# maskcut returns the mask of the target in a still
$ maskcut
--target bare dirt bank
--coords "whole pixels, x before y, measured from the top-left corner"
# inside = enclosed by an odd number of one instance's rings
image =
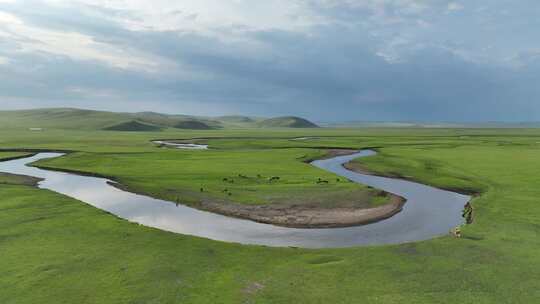
[[[401,197],[390,194],[390,202],[384,205],[377,207],[365,209],[357,208],[315,208],[303,206],[278,206],[268,205],[256,206],[233,204],[225,204],[210,202],[202,202],[200,208],[206,210],[226,215],[279,226],[299,228],[323,228],[344,227],[362,225],[376,222],[391,217],[402,210],[405,200]]]
[[[372,223],[386,219],[400,212],[405,202],[405,199],[396,195],[385,193],[389,198],[389,202],[381,206],[370,208],[325,208],[306,205],[246,205],[220,200],[213,200],[210,198],[201,199],[199,203],[189,206],[199,209],[232,217],[250,220],[252,221],[286,227],[299,228],[327,228],[346,227],[363,225]],[[110,185],[119,189],[142,195],[150,196],[146,193],[133,189],[128,186],[114,182],[109,182]]]
[[[0,172],[0,185],[4,184],[11,185],[18,185],[33,186],[37,186],[39,182],[43,180],[43,179],[35,177],[24,175],[15,174]]]

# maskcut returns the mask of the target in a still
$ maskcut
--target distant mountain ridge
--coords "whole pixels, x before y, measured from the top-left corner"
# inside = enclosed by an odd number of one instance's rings
[[[159,131],[163,128],[153,125],[147,124],[134,120],[132,121],[124,122],[111,126],[103,128],[103,130],[118,131]]]
[[[540,122],[492,122],[488,121],[484,122],[426,122],[404,121],[347,121],[345,122],[321,123],[321,126],[335,128],[480,128],[478,129],[487,128],[504,128],[508,129],[515,128],[540,128]]]
[[[165,114],[154,112],[141,112],[135,113],[102,111],[70,108],[48,108],[43,109],[0,111],[0,127],[7,128],[41,128],[95,130],[126,131],[158,131],[169,128],[199,130],[206,130],[228,128],[283,128],[316,127],[314,123],[299,117],[280,117],[267,119],[263,118],[237,115],[214,117],[205,117],[175,114]]]
[[[267,119],[259,122],[258,125],[262,127],[283,128],[315,128],[320,127],[312,122],[303,118],[292,116],[282,116],[284,117],[279,117]]]

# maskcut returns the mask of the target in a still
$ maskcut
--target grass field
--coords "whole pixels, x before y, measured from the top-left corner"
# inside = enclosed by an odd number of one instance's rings
[[[380,174],[399,175],[443,188],[461,189],[481,193],[473,201],[475,213],[474,224],[464,227],[461,240],[448,236],[422,242],[401,245],[315,250],[237,245],[164,232],[135,225],[61,195],[27,186],[0,184],[0,303],[371,303],[535,303],[540,297],[540,238],[540,130],[436,129],[312,129],[306,130],[274,130],[262,132],[253,130],[167,131],[157,133],[48,130],[44,132],[0,130],[0,148],[58,149],[80,151],[65,158],[49,161],[47,165],[115,176],[125,183],[146,189],[158,196],[166,196],[168,188],[190,191],[202,186],[211,191],[220,190],[223,174],[256,176],[261,171],[284,176],[284,185],[251,184],[239,185],[232,196],[242,203],[272,203],[273,186],[283,192],[294,185],[318,196],[316,185],[312,181],[318,177],[332,178],[304,163],[301,159],[319,156],[323,147],[361,148],[377,147],[381,153],[377,156],[361,160],[361,166]],[[149,142],[156,138],[220,138],[199,140],[209,143],[216,151],[182,151],[157,148]],[[336,194],[355,186],[336,182],[328,186]],[[2,151],[0,158],[14,156]],[[297,137],[311,137],[306,140],[290,140]]]
[[[332,207],[338,205],[376,205],[381,203],[374,190],[336,177],[330,173],[319,170],[301,160],[322,155],[322,151],[306,149],[297,149],[259,150],[183,151],[176,149],[163,149],[155,148],[155,152],[123,153],[75,153],[65,157],[38,162],[37,165],[42,166],[91,172],[114,177],[114,179],[138,192],[148,193],[152,196],[195,206],[201,200],[233,201],[244,204],[307,204]],[[318,178],[329,181],[328,185],[317,184]],[[275,175],[279,180],[269,181]]]

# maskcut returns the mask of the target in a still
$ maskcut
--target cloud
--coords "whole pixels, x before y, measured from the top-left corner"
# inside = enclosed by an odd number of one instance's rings
[[[320,120],[357,119],[380,120],[388,119],[405,120],[516,120],[539,119],[540,107],[534,100],[540,96],[537,86],[539,72],[537,40],[531,39],[538,31],[528,26],[536,24],[536,19],[500,19],[500,7],[489,2],[463,7],[453,1],[422,2],[403,0],[338,1],[327,0],[247,2],[243,1],[184,1],[180,2],[114,1],[81,0],[77,1],[19,1],[2,5],[0,9],[0,89],[3,107],[54,106],[74,106],[123,110],[147,110],[214,115],[229,113],[268,115],[297,114]],[[527,14],[518,7],[508,13]],[[461,14],[447,14],[458,9]]]
[[[448,11],[459,11],[464,9],[464,6],[462,4],[455,2],[449,2],[447,6]]]

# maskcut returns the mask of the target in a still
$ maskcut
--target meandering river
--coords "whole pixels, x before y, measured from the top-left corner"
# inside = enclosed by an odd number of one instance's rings
[[[312,248],[347,247],[365,245],[394,244],[424,240],[447,234],[450,229],[463,223],[461,213],[465,204],[470,200],[469,196],[459,194],[404,180],[374,176],[353,172],[342,166],[355,158],[375,155],[375,151],[365,150],[354,154],[315,161],[311,164],[321,169],[329,171],[358,183],[368,185],[404,197],[407,201],[402,211],[388,219],[368,225],[344,228],[306,229],[288,228],[258,223],[203,211],[166,201],[124,191],[109,185],[107,179],[46,170],[26,165],[38,160],[63,156],[58,153],[40,153],[34,156],[22,159],[0,162],[0,172],[5,172],[33,176],[45,179],[39,183],[39,188],[51,190],[69,196],[130,221],[168,231],[207,238],[220,241],[273,246],[290,246]]]

